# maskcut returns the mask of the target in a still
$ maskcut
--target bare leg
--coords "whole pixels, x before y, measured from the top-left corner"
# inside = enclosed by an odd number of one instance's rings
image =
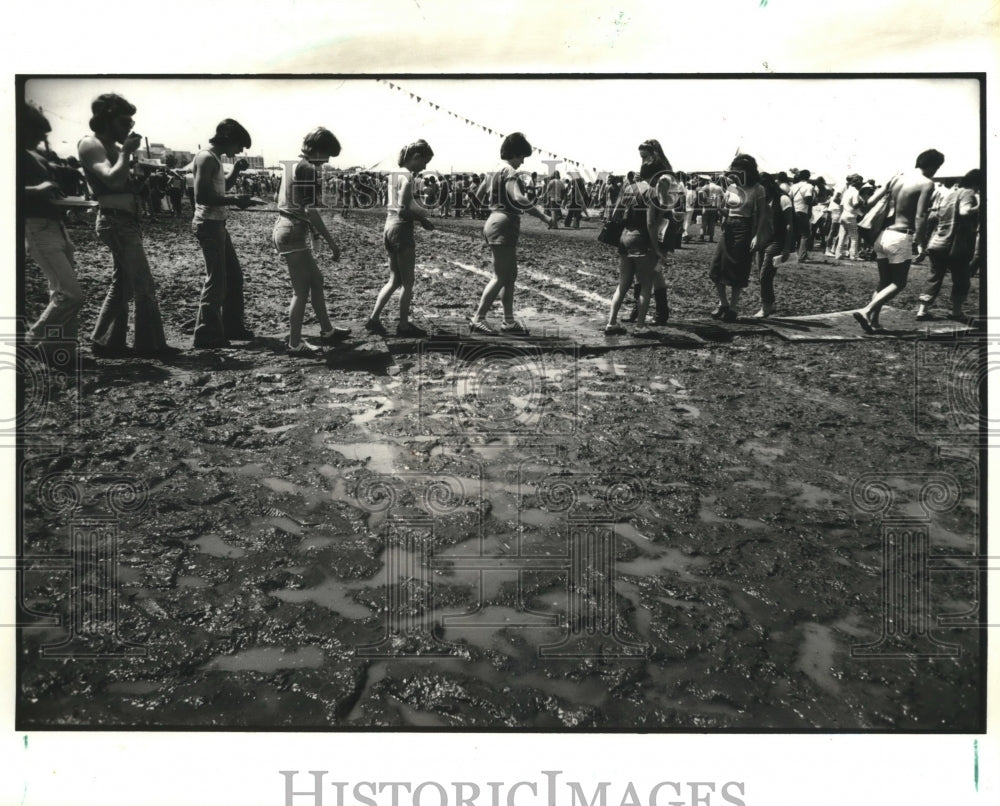
[[[310,250],[301,250],[284,255],[293,289],[293,293],[289,305],[289,345],[293,347],[299,345],[305,308],[311,292],[313,271],[317,267]]]
[[[617,318],[622,303],[632,286],[634,274],[631,261],[625,256],[620,256],[619,265],[619,282],[613,295],[609,315],[608,325],[612,326],[617,324]]]
[[[505,292],[503,303],[505,317],[513,318],[513,283],[516,276],[516,247],[491,245],[494,262],[494,277],[487,284],[484,290],[478,308],[472,320],[479,322],[484,319],[501,291]]]
[[[374,308],[369,321],[374,322],[378,321],[382,311],[388,302],[392,295],[402,284],[400,277],[399,262],[398,253],[393,252],[389,254],[390,276],[386,283],[379,292]]]

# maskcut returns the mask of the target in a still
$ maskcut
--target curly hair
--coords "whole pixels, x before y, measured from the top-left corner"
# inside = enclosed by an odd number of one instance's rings
[[[136,107],[120,95],[113,93],[106,93],[98,96],[91,104],[92,116],[89,122],[90,129],[96,133],[107,129],[113,120],[117,117],[124,115],[130,116],[136,114]]]
[[[215,135],[208,141],[214,145],[226,144],[240,146],[245,149],[249,149],[252,143],[250,135],[244,127],[235,120],[226,118],[217,125]]]
[[[519,132],[514,132],[504,138],[500,150],[500,158],[505,160],[516,157],[530,157],[533,151],[532,147],[523,133]]]

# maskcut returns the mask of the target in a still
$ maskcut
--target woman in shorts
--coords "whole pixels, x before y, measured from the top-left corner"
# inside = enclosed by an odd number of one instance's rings
[[[658,262],[667,258],[660,241],[660,230],[666,214],[673,214],[675,189],[673,170],[658,141],[651,139],[641,143],[638,149],[641,162],[639,181],[628,183],[623,187],[617,204],[625,209],[625,226],[618,245],[619,259],[619,281],[612,298],[608,322],[604,329],[605,335],[620,335],[627,332],[617,321],[619,310],[629,290],[634,283],[636,303],[634,320],[640,328],[644,327],[651,294],[655,288],[657,304],[664,322],[668,314],[666,310],[667,295],[665,281]]]
[[[321,354],[322,348],[303,339],[301,333],[306,304],[310,299],[321,328],[320,341],[328,341],[348,335],[348,329],[334,328],[328,316],[324,292],[323,275],[313,255],[313,241],[317,235],[327,241],[334,261],[339,260],[340,250],[319,213],[322,206],[322,166],[340,153],[341,146],[334,134],[326,128],[318,127],[307,134],[303,141],[301,158],[290,173],[286,170],[279,189],[279,214],[272,233],[274,246],[286,263],[293,288],[289,309],[289,337],[286,346],[288,354],[296,356],[315,356]]]
[[[507,136],[501,145],[500,156],[505,163],[490,177],[488,201],[490,214],[484,225],[484,237],[493,254],[494,276],[485,287],[478,307],[470,322],[470,331],[489,334],[495,332],[484,319],[501,291],[504,320],[500,328],[502,332],[517,335],[527,335],[528,331],[514,318],[513,307],[514,287],[517,275],[517,249],[522,213],[527,212],[550,226],[553,219],[530,201],[518,170],[526,158],[532,154],[532,147],[522,133],[516,132]]]
[[[415,253],[414,222],[418,221],[424,229],[433,230],[435,225],[428,219],[428,207],[422,205],[414,193],[416,177],[426,168],[434,153],[426,140],[420,139],[404,147],[399,154],[398,163],[407,173],[393,175],[383,236],[389,260],[390,277],[379,293],[371,316],[365,324],[366,330],[383,335],[386,331],[380,320],[380,315],[393,293],[402,286],[399,308],[399,319],[395,334],[403,336],[424,336],[426,332],[409,321],[409,311],[414,283]]]

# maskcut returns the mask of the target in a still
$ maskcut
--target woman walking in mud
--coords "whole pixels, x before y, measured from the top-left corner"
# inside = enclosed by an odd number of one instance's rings
[[[322,348],[303,339],[301,333],[306,304],[310,299],[321,328],[320,341],[327,341],[349,334],[348,330],[334,327],[329,319],[325,299],[323,276],[313,254],[313,238],[318,235],[328,243],[334,262],[340,259],[339,247],[320,216],[318,208],[322,207],[322,166],[340,153],[341,146],[334,134],[326,128],[318,127],[305,135],[299,162],[289,174],[286,169],[279,191],[278,217],[272,233],[274,246],[286,264],[293,289],[289,310],[289,335],[286,347],[289,355],[310,357],[321,354]]]
[[[430,205],[422,206],[414,194],[415,179],[426,167],[433,156],[433,151],[425,140],[420,139],[404,147],[399,154],[398,165],[406,170],[406,174],[397,174],[390,178],[391,186],[383,238],[389,261],[390,277],[378,294],[373,311],[365,326],[368,331],[383,334],[387,331],[380,321],[380,314],[395,291],[402,286],[399,308],[399,321],[395,334],[403,336],[424,336],[426,332],[409,321],[409,312],[414,283],[415,253],[414,222],[419,222],[424,229],[433,230],[434,226],[427,216]]]
[[[660,231],[666,216],[672,215],[676,199],[671,165],[658,141],[652,138],[641,143],[638,149],[641,162],[638,182],[629,182],[623,187],[618,203],[625,215],[625,226],[618,245],[619,259],[619,281],[611,302],[608,322],[604,329],[605,335],[619,335],[628,332],[617,321],[618,313],[629,288],[634,286],[635,308],[628,321],[635,321],[640,328],[645,326],[645,320],[652,291],[656,302],[656,324],[665,324],[669,315],[665,280],[659,262],[666,259],[666,248],[661,242]]]
[[[496,332],[484,321],[498,295],[502,294],[504,320],[500,327],[502,332],[514,335],[528,335],[527,329],[515,320],[513,309],[514,287],[517,275],[517,249],[522,213],[526,211],[548,225],[552,224],[552,218],[531,202],[518,172],[526,157],[532,155],[532,147],[522,133],[516,132],[507,136],[501,145],[500,156],[505,163],[489,179],[489,192],[488,201],[490,214],[484,225],[484,236],[493,253],[494,276],[485,287],[478,307],[469,325],[471,331],[488,334]]]
[[[715,286],[719,303],[710,316],[725,322],[737,322],[740,295],[749,283],[753,253],[766,239],[766,227],[769,222],[767,201],[764,188],[760,183],[756,160],[748,154],[738,154],[730,165],[728,178],[730,182],[723,199],[726,218],[723,227],[723,233],[716,250],[709,276]],[[732,288],[727,298],[726,287]]]

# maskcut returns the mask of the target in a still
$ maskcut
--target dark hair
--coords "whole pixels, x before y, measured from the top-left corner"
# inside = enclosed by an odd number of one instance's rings
[[[760,175],[757,163],[754,157],[748,154],[739,154],[733,158],[730,167],[732,171],[739,172],[744,175],[744,186],[749,186],[755,184],[759,181]],[[808,179],[808,171],[804,171],[800,173],[805,173]]]
[[[929,149],[920,153],[916,159],[915,163],[915,167],[923,171],[928,170],[933,173],[942,165],[945,159],[944,155],[935,149]]]
[[[323,127],[316,127],[305,135],[303,139],[302,148],[303,152],[308,152],[312,153],[318,151],[336,156],[341,152],[341,145],[334,134],[329,130]]]
[[[759,182],[764,189],[768,201],[772,201],[780,197],[780,190],[776,178],[772,175],[763,171],[759,176]]]
[[[515,157],[526,157],[531,156],[533,149],[523,133],[519,132],[514,132],[504,138],[500,150],[500,158],[504,160]]]
[[[121,96],[113,93],[100,94],[91,104],[92,116],[89,122],[90,129],[96,133],[105,130],[110,124],[113,119],[122,115],[134,115],[137,108]]]
[[[958,184],[963,188],[982,187],[982,173],[980,169],[972,169],[964,175]]]
[[[22,103],[21,112],[17,122],[17,129],[18,145],[29,145],[33,148],[51,129],[51,125],[39,109],[28,103]]]
[[[208,141],[214,145],[237,145],[248,150],[251,146],[251,139],[250,135],[244,127],[235,120],[226,118],[217,125],[215,135]]]
[[[398,164],[401,168],[412,157],[419,154],[426,154],[429,160],[434,156],[434,152],[425,139],[419,139],[409,144],[399,151]]]
[[[665,154],[659,141],[655,139],[648,139],[639,144],[638,149],[652,152],[660,170],[668,170],[672,170],[671,164]]]
[[[810,171],[807,169],[802,169],[796,173],[795,177],[795,181],[798,182],[805,181],[810,179],[811,175]]]

